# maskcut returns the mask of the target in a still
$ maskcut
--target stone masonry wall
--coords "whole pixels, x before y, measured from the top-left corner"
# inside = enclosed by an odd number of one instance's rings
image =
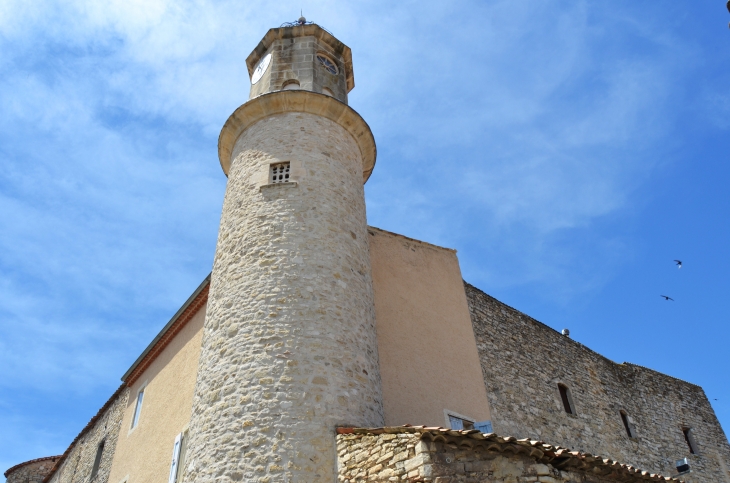
[[[60,458],[60,455],[56,457],[42,458],[25,463],[5,472],[7,478],[6,483],[41,483],[50,472],[54,465]]]
[[[236,143],[225,197],[211,283],[191,423],[185,482],[335,482],[336,445],[332,436],[336,425],[382,426],[383,419],[370,262],[369,258],[360,149],[352,136],[341,125],[317,115],[293,112],[271,116],[249,127]],[[290,160],[294,184],[258,185],[271,162]]]
[[[129,393],[128,388],[123,387],[110,399],[77,437],[57,464],[53,472],[46,481],[50,483],[107,483],[119,434],[124,410],[126,406]],[[96,477],[91,481],[91,474],[99,445],[103,439],[104,443],[102,457]]]
[[[600,461],[593,465],[585,455],[569,455],[565,457],[561,451],[554,452],[556,448],[533,441],[516,442],[513,437],[506,440],[495,435],[475,435],[481,439],[476,440],[466,436],[454,436],[427,433],[337,434],[339,481],[343,483],[370,482],[394,482],[398,481],[444,483],[589,483],[666,481],[663,477],[613,463]]]
[[[730,476],[724,468],[730,467],[730,445],[701,387],[635,365],[615,363],[539,322],[487,295],[469,284],[465,284],[466,291],[491,409],[494,431],[520,438],[544,439],[562,446],[604,455],[617,460],[667,475],[676,475],[675,461],[688,456],[693,472],[683,478],[691,482],[730,483]],[[558,387],[559,382],[569,388],[576,411],[574,416],[564,410]],[[692,456],[684,439],[683,427],[691,427],[699,452]],[[621,410],[626,412],[635,431],[635,437],[629,437],[620,415]]]

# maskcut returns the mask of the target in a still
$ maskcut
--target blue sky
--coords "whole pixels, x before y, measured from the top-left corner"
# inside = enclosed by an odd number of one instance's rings
[[[247,98],[249,86],[244,60],[268,29],[305,14],[352,47],[356,84],[349,102],[370,124],[378,145],[378,162],[366,189],[369,224],[458,250],[464,278],[495,297],[557,329],[570,328],[573,338],[614,360],[635,362],[703,386],[725,428],[730,428],[730,372],[728,366],[730,267],[730,34],[724,1],[620,0],[611,2],[499,0],[432,2],[393,2],[148,0],[3,0],[0,4],[0,452],[0,470],[34,457],[61,453],[117,386],[121,375],[211,269],[225,181],[217,159],[217,135],[228,115]],[[675,257],[685,261],[681,271],[672,265]]]

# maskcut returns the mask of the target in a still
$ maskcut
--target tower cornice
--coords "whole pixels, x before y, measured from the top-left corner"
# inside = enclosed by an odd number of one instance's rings
[[[218,149],[219,159],[224,172],[227,176],[232,162],[231,157],[236,141],[245,130],[259,121],[274,115],[292,112],[302,112],[321,116],[337,123],[352,135],[359,147],[363,162],[363,184],[367,181],[375,165],[377,151],[373,135],[368,125],[356,111],[347,105],[330,96],[303,90],[283,90],[265,94],[250,100],[234,111],[224,125],[219,136]]]

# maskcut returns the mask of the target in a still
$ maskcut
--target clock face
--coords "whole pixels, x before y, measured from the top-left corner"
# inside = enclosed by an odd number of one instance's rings
[[[255,69],[252,75],[251,79],[252,85],[256,84],[261,78],[268,68],[271,62],[271,53],[270,53],[263,57]]]

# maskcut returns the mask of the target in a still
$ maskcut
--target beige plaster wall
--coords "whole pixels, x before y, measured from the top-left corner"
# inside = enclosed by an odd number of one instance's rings
[[[124,413],[109,480],[110,483],[121,483],[128,476],[128,483],[167,482],[175,438],[189,423],[198,362],[200,351],[205,308],[201,308],[173,339],[158,357],[132,386]],[[142,407],[137,426],[130,431],[138,390],[146,384]]]
[[[444,413],[445,409],[477,421],[490,420],[489,405],[458,261],[455,251],[438,247],[374,228],[369,227],[369,238],[374,290],[377,333],[386,426],[408,424],[434,426],[448,426]]]

